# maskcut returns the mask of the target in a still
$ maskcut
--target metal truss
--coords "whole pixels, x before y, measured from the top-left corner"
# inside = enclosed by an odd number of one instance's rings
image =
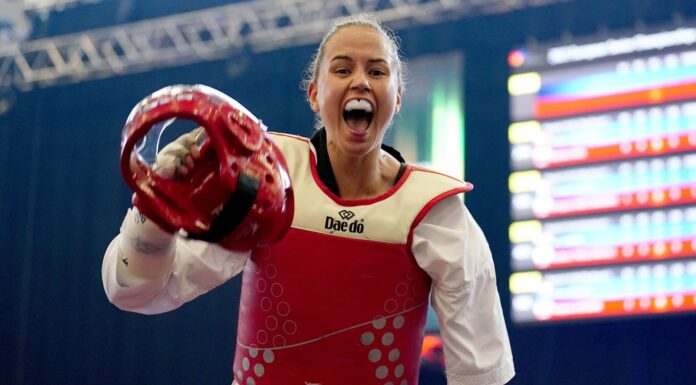
[[[157,68],[174,66],[229,57],[242,50],[261,52],[313,43],[318,40],[336,18],[365,13],[372,13],[394,30],[403,27],[438,23],[470,15],[503,12],[567,0],[307,0],[262,0],[237,3],[224,6],[90,31],[0,46],[0,88],[9,87],[24,91],[31,89],[151,70]]]
[[[82,4],[91,3],[98,3],[106,0],[23,0],[24,6],[24,10],[29,12],[46,11],[61,11],[67,8],[78,6]]]

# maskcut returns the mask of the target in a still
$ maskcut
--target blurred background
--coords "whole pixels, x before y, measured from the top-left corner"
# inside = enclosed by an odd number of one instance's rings
[[[518,374],[511,384],[631,384],[696,384],[696,339],[690,332],[696,320],[696,4],[691,0],[424,0],[266,1],[0,0],[0,243],[3,255],[0,277],[0,384],[230,384],[240,282],[238,278],[171,313],[151,317],[126,313],[109,304],[102,290],[100,271],[103,252],[118,230],[131,196],[118,169],[121,130],[132,107],[146,95],[171,84],[207,84],[237,99],[273,130],[311,136],[314,119],[298,83],[323,32],[340,16],[371,12],[399,35],[410,70],[403,108],[387,138],[409,159],[469,180],[477,187],[464,200],[487,236],[492,250]],[[431,316],[424,345],[421,384],[444,384],[437,324]]]

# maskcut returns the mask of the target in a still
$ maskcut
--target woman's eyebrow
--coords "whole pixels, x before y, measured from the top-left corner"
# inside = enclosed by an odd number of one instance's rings
[[[376,58],[374,59],[370,59],[369,58],[368,63],[372,64],[377,63],[388,64],[388,61],[384,59],[380,58]]]
[[[349,56],[345,55],[337,55],[333,57],[330,59],[331,62],[343,60],[351,62],[355,61]],[[375,59],[370,59],[369,58],[368,63],[372,64],[373,63],[381,63],[388,64],[387,60],[380,58],[373,58]]]
[[[353,60],[350,56],[344,55],[337,55],[331,58],[331,62],[343,60],[352,62]]]

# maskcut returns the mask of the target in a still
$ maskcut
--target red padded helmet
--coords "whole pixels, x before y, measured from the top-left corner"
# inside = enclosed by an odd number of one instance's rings
[[[294,210],[293,192],[285,161],[281,153],[266,133],[266,127],[238,102],[221,92],[203,85],[176,85],[164,88],[146,97],[133,108],[122,131],[120,169],[127,184],[135,193],[134,205],[145,215],[169,231],[184,229],[189,237],[217,243],[230,250],[248,250],[280,240],[286,233],[292,221]],[[159,176],[151,169],[155,161],[145,159],[157,154],[161,131],[174,118],[182,118],[194,121],[203,128],[205,135],[200,143],[201,155],[193,169],[184,180],[166,179]]]

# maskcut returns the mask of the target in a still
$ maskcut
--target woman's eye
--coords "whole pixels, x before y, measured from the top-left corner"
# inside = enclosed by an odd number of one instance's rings
[[[348,74],[351,72],[348,69],[344,68],[339,68],[335,70],[336,75],[337,74]]]
[[[370,71],[370,74],[373,76],[382,76],[386,75],[386,71],[385,71],[381,69],[374,69]]]

